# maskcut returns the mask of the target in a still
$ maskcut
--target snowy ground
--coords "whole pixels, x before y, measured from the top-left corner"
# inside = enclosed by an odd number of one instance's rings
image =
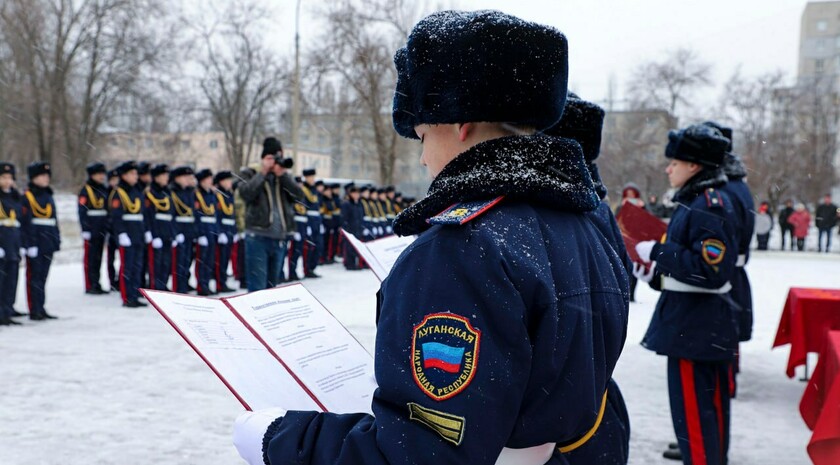
[[[240,463],[231,442],[230,427],[242,407],[173,330],[151,309],[121,309],[118,295],[84,296],[77,238],[68,237],[48,282],[47,309],[62,319],[42,323],[23,320],[24,326],[0,329],[0,465],[71,464],[196,464],[203,465]],[[743,345],[739,397],[733,404],[733,436],[730,457],[732,465],[804,465],[810,463],[805,450],[810,434],[798,414],[798,404],[805,384],[784,376],[788,348],[770,350],[787,290],[791,286],[840,287],[840,260],[836,254],[771,252],[755,255],[748,268],[752,280],[756,314],[755,340]],[[631,464],[670,464],[659,456],[672,435],[668,406],[664,359],[638,346],[648,323],[658,294],[640,285],[632,308],[628,340],[616,374],[628,404],[632,423]],[[373,351],[376,279],[370,271],[346,272],[338,264],[320,269],[325,278],[304,283],[359,339],[369,350]],[[20,285],[18,310],[25,310],[25,296]]]

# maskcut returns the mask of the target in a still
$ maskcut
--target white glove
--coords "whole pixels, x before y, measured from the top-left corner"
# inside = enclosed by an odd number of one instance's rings
[[[322,225],[324,224],[320,225],[320,234],[325,234],[325,230],[326,232],[324,225]]]
[[[639,280],[649,284],[652,280],[654,275],[656,264],[654,263],[648,270],[643,264],[633,263],[633,275]]]
[[[378,228],[378,234],[381,235],[379,236],[384,235],[384,230],[380,225]]]
[[[311,237],[312,235],[312,230],[310,226],[307,226],[306,233],[307,237]]]
[[[84,241],[90,241],[92,236],[90,232],[88,231],[82,231],[81,234],[81,236]]]
[[[118,236],[118,242],[119,246],[124,247],[130,247],[132,244],[130,239],[127,233],[120,233]]]
[[[239,415],[236,420],[233,429],[233,442],[240,456],[250,465],[263,465],[263,439],[268,428],[276,419],[286,415],[286,410],[279,408],[272,408],[253,412],[245,412]]]
[[[33,247],[29,247],[26,251],[26,255],[30,258],[36,258],[38,255],[39,250],[37,246]]]
[[[636,244],[635,249],[641,260],[647,263],[651,262],[651,255],[654,245],[658,242],[651,240],[648,241],[638,242],[640,243]]]
[[[185,237],[183,234],[179,233],[180,234],[177,234],[175,239],[177,243],[181,244],[185,242]]]
[[[298,242],[302,240],[301,234],[297,232],[295,232],[293,236],[293,240]]]
[[[389,234],[389,235],[393,233],[393,230],[391,226],[387,226],[386,229],[386,233]]]
[[[197,240],[198,245],[202,247],[207,247],[209,244],[208,238],[205,236],[199,236]]]
[[[6,254],[4,249],[2,248],[0,248],[0,259],[1,259],[5,258]]]
[[[228,238],[226,234],[222,233],[220,234],[219,234],[217,239],[218,243],[224,245],[228,244]]]
[[[22,258],[23,257],[27,256],[27,249],[22,247],[19,250],[19,254]]]
[[[152,242],[153,238],[152,234],[150,231],[146,231],[144,234],[144,240],[146,244],[148,244]]]
[[[363,236],[369,236],[371,235],[371,231],[369,229],[365,228],[363,231]]]
[[[179,243],[178,241],[173,239],[171,244],[171,248],[177,248],[177,247]]]
[[[233,243],[236,243],[240,241],[240,236],[237,232],[233,237]]]
[[[163,247],[163,243],[161,238],[154,238],[151,243],[153,248],[156,249],[160,249]]]

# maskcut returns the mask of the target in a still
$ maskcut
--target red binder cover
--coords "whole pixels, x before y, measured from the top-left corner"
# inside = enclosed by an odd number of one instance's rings
[[[625,202],[621,207],[616,218],[624,240],[628,253],[633,261],[637,263],[644,263],[636,252],[635,247],[639,242],[653,240],[658,242],[662,240],[667,230],[667,224],[644,209],[629,202]]]

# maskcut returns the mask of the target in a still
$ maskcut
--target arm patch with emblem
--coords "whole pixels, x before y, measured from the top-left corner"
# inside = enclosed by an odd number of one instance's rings
[[[434,225],[462,225],[470,221],[484,213],[500,202],[505,196],[501,196],[490,200],[462,202],[454,204],[439,214],[426,220],[428,223]]]
[[[423,424],[439,434],[443,439],[456,445],[460,445],[463,440],[465,425],[466,421],[464,417],[458,416],[435,410],[423,407],[415,403],[408,403],[410,415],[410,419]]]

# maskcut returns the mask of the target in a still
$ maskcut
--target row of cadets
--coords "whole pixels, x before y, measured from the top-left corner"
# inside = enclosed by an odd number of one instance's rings
[[[51,177],[51,165],[41,161],[28,165],[29,184],[23,204],[22,240],[23,246],[26,250],[26,284],[30,319],[35,320],[54,319],[57,318],[47,313],[45,307],[45,292],[46,282],[54,253],[59,250],[61,242],[57,219],[57,212],[50,183]]]
[[[123,306],[130,308],[144,307],[147,305],[139,301],[139,290],[142,284],[142,268],[145,245],[152,242],[151,233],[146,229],[143,211],[143,194],[137,185],[138,180],[137,165],[132,161],[127,161],[120,164],[116,169],[120,182],[110,194],[109,201],[112,227],[119,246],[120,260],[119,282]]]
[[[344,186],[346,194],[346,198],[341,204],[341,228],[359,238],[365,241],[364,230],[364,224],[365,208],[361,201],[359,188],[353,183],[349,183]],[[343,263],[346,270],[357,270],[362,268],[359,257],[354,248],[350,245],[345,243],[343,250]]]
[[[193,242],[196,236],[196,222],[193,210],[196,201],[195,190],[192,184],[194,173],[193,169],[187,166],[181,166],[172,170],[170,174],[171,183],[170,187],[171,197],[175,215],[174,220],[175,245],[172,255],[172,292],[187,293],[189,289],[189,269],[193,256]]]
[[[199,187],[195,190],[195,206],[194,210],[197,221],[196,226],[197,231],[195,259],[195,273],[197,284],[196,288],[198,295],[203,296],[213,295],[209,287],[209,281],[214,277],[215,250],[219,233],[218,221],[216,209],[216,200],[213,188],[213,172],[207,168],[196,173],[196,179]]]
[[[145,192],[145,219],[147,229],[151,232],[152,240],[147,249],[147,265],[150,289],[159,290],[168,290],[167,284],[172,271],[173,248],[177,246],[174,218],[175,209],[171,197],[169,186],[169,167],[165,164],[158,164],[150,169],[151,182]]]
[[[90,163],[86,168],[88,178],[78,196],[78,213],[81,229],[81,236],[83,240],[84,256],[85,293],[95,295],[107,294],[108,292],[102,289],[100,282],[100,275],[103,253],[109,233],[109,222],[107,201],[110,190],[107,184],[107,169],[103,163]]]
[[[14,309],[19,272],[19,264],[22,257],[20,253],[22,245],[21,234],[21,220],[23,216],[23,198],[15,187],[16,170],[14,165],[10,163],[0,162],[0,326],[13,325],[20,325],[11,318],[25,315]]]
[[[228,265],[231,261],[234,243],[239,243],[239,236],[237,228],[233,186],[234,180],[231,171],[219,171],[212,180],[216,190],[217,209],[219,220],[219,231],[217,243],[215,262],[215,270],[216,292],[223,293],[234,292],[234,289],[227,287],[227,273]]]
[[[388,186],[383,189],[382,201],[386,217],[386,235],[393,235],[393,223],[396,218],[397,213],[395,199],[395,190],[394,186]]]
[[[301,186],[304,194],[303,202],[306,208],[307,220],[306,236],[304,254],[304,276],[307,278],[318,278],[321,276],[315,273],[323,246],[323,238],[324,230],[322,213],[321,208],[322,202],[322,198],[318,190],[315,179],[317,173],[314,168],[303,169],[303,182]]]

